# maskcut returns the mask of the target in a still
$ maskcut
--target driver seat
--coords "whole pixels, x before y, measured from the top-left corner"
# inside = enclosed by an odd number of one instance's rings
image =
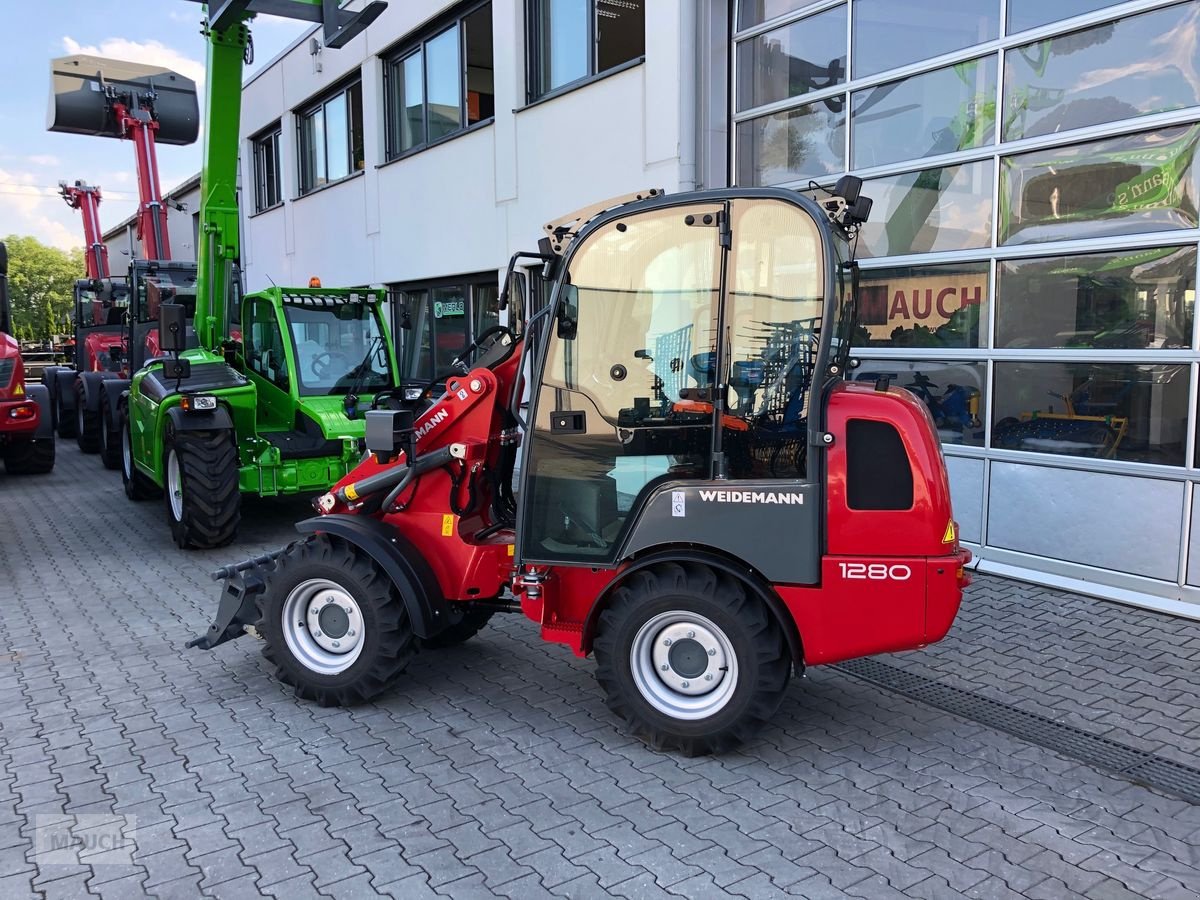
[[[302,377],[309,377],[315,374],[312,369],[312,362],[326,351],[318,342],[311,340],[306,340],[297,344],[297,362]]]

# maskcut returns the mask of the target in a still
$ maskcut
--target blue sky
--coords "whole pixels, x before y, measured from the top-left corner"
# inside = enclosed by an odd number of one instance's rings
[[[132,144],[112,139],[46,132],[50,58],[80,52],[163,65],[203,82],[205,43],[199,32],[202,6],[189,0],[0,0],[0,30],[3,46],[0,63],[0,201],[0,234],[29,234],[59,247],[82,246],[83,232],[79,214],[69,209],[57,195],[57,183],[79,179],[102,186],[103,200],[100,210],[103,228],[111,227],[135,212],[137,196],[135,160]],[[310,27],[307,23],[261,16],[252,23],[257,69]],[[199,171],[202,148],[197,144],[187,147],[159,147],[160,175],[164,192]]]

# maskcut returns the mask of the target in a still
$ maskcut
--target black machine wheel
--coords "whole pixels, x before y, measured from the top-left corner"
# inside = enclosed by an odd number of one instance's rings
[[[45,474],[52,471],[55,463],[55,443],[53,438],[27,438],[27,439],[11,441],[4,451],[4,462],[6,471],[10,474]]]
[[[238,450],[235,435],[231,430],[202,430],[177,432],[168,424],[163,453],[165,507],[174,539],[181,548],[204,549],[225,546],[235,537],[240,519],[240,493],[238,479]]]
[[[103,464],[107,469],[114,470],[121,468],[122,463],[121,434],[119,421],[115,420],[105,391],[102,386],[100,401],[100,454]]]
[[[786,694],[792,660],[783,633],[767,607],[739,581],[696,563],[663,563],[638,572],[616,590],[612,604],[601,614],[594,649],[598,664],[597,675],[610,709],[627,722],[632,732],[658,749],[673,749],[689,756],[729,751],[744,742],[775,713]]]
[[[420,649],[420,642],[413,632],[405,604],[393,582],[367,553],[341,540],[321,535],[292,544],[277,561],[266,590],[258,598],[259,621],[256,626],[264,641],[263,655],[276,666],[277,678],[294,688],[298,696],[325,706],[349,706],[369,701],[393,685]]]
[[[56,391],[53,398],[54,410],[53,416],[57,435],[63,438],[76,437],[76,418],[74,412],[64,409],[61,392]]]
[[[493,610],[473,609],[467,609],[461,619],[443,630],[434,636],[423,641],[424,646],[433,649],[442,649],[460,645],[475,636],[487,623],[492,618]]]
[[[133,501],[143,501],[158,496],[160,489],[133,465],[131,426],[127,408],[122,407],[120,414],[120,456],[123,486],[126,496]]]
[[[75,417],[75,435],[79,448],[86,453],[97,453],[100,449],[100,421],[99,412],[87,411],[83,384],[77,380],[75,387],[76,404]]]

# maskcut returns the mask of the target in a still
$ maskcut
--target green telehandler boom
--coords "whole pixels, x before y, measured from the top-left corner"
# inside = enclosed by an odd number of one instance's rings
[[[272,288],[242,296],[237,173],[243,64],[250,41],[249,20],[260,13],[312,21],[323,26],[325,47],[340,48],[374,21],[388,4],[375,0],[354,13],[339,8],[338,0],[214,0],[206,4],[207,84],[194,326],[199,348],[184,350],[186,309],[167,288],[146,300],[158,314],[162,350],[171,355],[151,360],[135,374],[120,404],[123,479],[127,496],[136,501],[164,493],[167,520],[179,547],[204,548],[225,545],[237,534],[243,492],[264,496],[324,491],[359,461],[365,428],[361,413],[377,392],[397,385],[395,352],[383,312],[384,289]]]

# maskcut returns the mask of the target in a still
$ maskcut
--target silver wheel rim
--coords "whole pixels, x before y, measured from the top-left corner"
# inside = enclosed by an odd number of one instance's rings
[[[121,446],[123,471],[127,480],[132,480],[131,438],[128,426],[127,427],[122,429]]]
[[[281,617],[282,632],[287,646],[293,657],[309,670],[322,675],[336,675],[346,670],[358,660],[363,647],[363,622],[360,606],[345,588],[328,579],[317,578],[303,581],[290,592],[284,602]]]
[[[739,674],[737,660],[731,641],[722,629],[706,617],[685,610],[673,610],[656,615],[641,626],[634,638],[630,653],[630,663],[633,679],[642,697],[658,711],[674,719],[697,720],[715,715],[728,704],[736,688]]]
[[[167,488],[171,511],[175,521],[182,522],[183,513],[182,480],[178,456],[175,450],[171,449],[168,455],[167,466]]]

